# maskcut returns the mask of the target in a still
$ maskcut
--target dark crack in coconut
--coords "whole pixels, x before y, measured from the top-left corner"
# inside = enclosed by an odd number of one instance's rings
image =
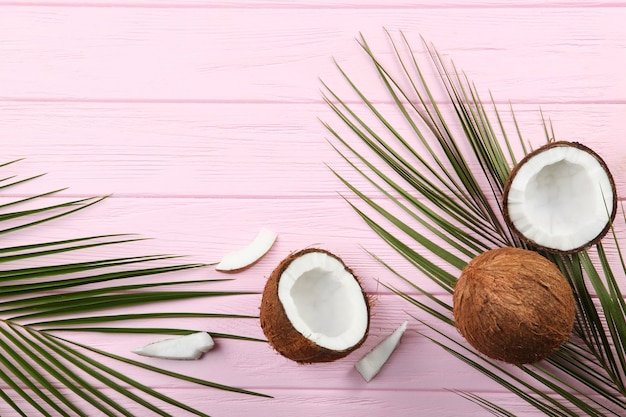
[[[340,258],[327,251],[319,249],[306,249],[292,254],[282,261],[271,275],[264,289],[260,311],[260,322],[264,333],[272,347],[282,355],[299,363],[330,362],[346,356],[360,346],[366,339],[369,327],[369,302],[356,277]]]
[[[604,161],[592,150],[578,143],[561,141],[548,144],[527,155],[512,171],[506,183],[503,195],[503,212],[506,223],[521,239],[539,249],[559,253],[572,253],[580,251],[598,242],[608,231],[617,211],[617,201],[614,181]]]
[[[464,269],[454,288],[453,303],[453,313],[458,330],[473,347],[488,357],[514,364],[533,363],[545,358],[569,339],[575,319],[575,301],[569,284],[556,265],[536,252],[517,248],[501,248],[485,252],[473,259]]]

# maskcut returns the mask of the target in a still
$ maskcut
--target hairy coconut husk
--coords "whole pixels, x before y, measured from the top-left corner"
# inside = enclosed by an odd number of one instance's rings
[[[370,307],[368,299],[365,293],[361,292],[366,301],[368,320],[367,330],[359,342],[345,350],[331,350],[318,345],[295,329],[290,321],[278,296],[278,287],[282,274],[295,259],[308,253],[315,252],[321,252],[338,260],[353,277],[357,280],[351,269],[347,267],[339,257],[327,251],[316,248],[309,248],[291,254],[280,263],[271,274],[264,289],[260,310],[260,323],[263,331],[270,345],[279,353],[285,357],[299,363],[306,363],[329,362],[345,357],[362,345],[368,335],[369,325],[369,311]]]
[[[533,363],[545,358],[568,340],[573,327],[576,312],[574,298],[569,284],[556,265],[535,252],[517,248],[500,248],[485,252],[473,259],[464,269],[455,286],[453,300],[453,312],[458,330],[475,349],[491,358],[515,364]]]
[[[503,196],[502,207],[504,220],[508,227],[524,242],[534,247],[547,252],[562,254],[569,254],[579,252],[588,248],[599,242],[609,231],[617,212],[617,195],[615,183],[611,173],[605,161],[594,151],[581,143],[565,141],[554,141],[542,146],[526,155],[521,161],[515,165],[508,177],[503,190]],[[527,236],[524,232],[520,230],[510,216],[509,209],[509,193],[514,180],[519,170],[530,160],[541,153],[557,147],[572,147],[585,152],[594,158],[600,165],[604,171],[610,183],[612,194],[612,204],[606,208],[609,218],[605,226],[594,238],[579,246],[568,250],[562,250],[549,246],[540,244]],[[586,192],[586,190],[580,190],[580,192]]]

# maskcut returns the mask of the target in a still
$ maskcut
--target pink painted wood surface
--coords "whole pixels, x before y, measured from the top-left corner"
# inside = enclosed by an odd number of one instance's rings
[[[368,36],[374,50],[389,56],[390,50],[382,29],[402,30],[417,41],[420,33],[448,54],[481,85],[489,86],[500,100],[534,102],[613,102],[623,99],[626,89],[619,66],[607,63],[621,62],[626,54],[622,34],[626,8],[515,8],[385,9],[316,8],[309,10],[282,8],[179,8],[67,7],[5,6],[1,22],[6,34],[0,47],[3,58],[0,80],[4,86],[2,97],[11,100],[77,100],[204,101],[303,102],[319,101],[317,77],[330,81],[338,77],[330,58],[335,57],[353,73],[356,80],[370,80],[374,73],[364,70],[365,57],[353,40],[361,32]]]
[[[225,287],[259,292],[274,266],[288,253],[314,244],[340,254],[362,279],[368,291],[377,295],[370,338],[358,352],[334,364],[298,366],[280,357],[263,343],[220,340],[218,349],[198,363],[145,360],[168,369],[272,394],[275,399],[259,399],[205,389],[136,371],[133,375],[160,390],[216,416],[247,415],[482,416],[485,412],[449,390],[474,390],[524,416],[540,415],[508,392],[455,359],[416,332],[425,330],[412,319],[405,340],[382,373],[367,385],[353,369],[354,362],[410,314],[429,319],[380,286],[378,281],[406,287],[366,253],[366,249],[378,254],[429,290],[438,290],[402,260],[359,220],[337,192],[346,192],[325,163],[362,187],[367,184],[345,165],[324,139],[329,136],[318,119],[340,126],[322,101],[320,77],[341,95],[353,99],[331,61],[333,57],[387,109],[387,100],[355,39],[361,31],[381,57],[391,58],[391,49],[382,28],[404,31],[417,46],[421,33],[469,74],[483,92],[490,88],[499,104],[513,103],[525,138],[536,146],[544,141],[539,109],[553,121],[557,138],[584,141],[605,157],[621,190],[625,187],[626,84],[622,68],[626,58],[626,2],[616,1],[447,0],[393,1],[317,0],[184,1],[160,0],[0,1],[0,143],[3,159],[28,158],[10,170],[20,175],[48,172],[38,183],[11,189],[11,197],[68,186],[65,197],[114,194],[107,202],[40,230],[23,232],[22,241],[87,234],[133,232],[157,239],[135,244],[136,250],[187,254],[192,261],[215,262],[225,253],[248,242],[263,225],[279,232],[278,244],[259,264],[239,275]],[[257,294],[213,301],[163,305],[157,308],[257,314],[260,298]],[[257,321],[189,320],[183,326],[263,337]],[[146,336],[74,336],[121,355],[153,338]],[[180,275],[180,279],[223,277],[209,268]],[[6,405],[0,404],[0,415],[11,415]],[[98,253],[114,254],[116,250],[105,248]],[[129,410],[146,415],[130,403]],[[61,259],[81,260],[66,254]]]

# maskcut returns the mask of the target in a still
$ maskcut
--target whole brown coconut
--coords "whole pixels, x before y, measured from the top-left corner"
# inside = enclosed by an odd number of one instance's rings
[[[276,267],[267,282],[263,294],[260,310],[260,324],[269,344],[279,353],[285,357],[299,363],[330,362],[344,357],[359,347],[366,339],[369,328],[369,306],[368,299],[355,276],[339,257],[323,249],[311,248],[291,254]]]
[[[576,312],[574,298],[569,284],[556,265],[535,252],[517,248],[499,248],[480,254],[465,267],[455,286],[453,300],[453,312],[458,330],[475,349],[491,358],[514,364],[533,363],[545,358],[568,340],[573,327]]]

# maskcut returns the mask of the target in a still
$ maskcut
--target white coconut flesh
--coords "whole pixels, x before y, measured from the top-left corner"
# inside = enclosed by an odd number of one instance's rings
[[[191,334],[163,340],[151,343],[143,347],[132,350],[132,352],[143,356],[158,358],[180,360],[190,360],[199,359],[203,353],[207,352],[214,347],[214,342],[211,336],[206,332],[197,332]]]
[[[216,270],[224,272],[229,272],[241,270],[246,268],[257,262],[260,259],[271,249],[277,237],[276,233],[266,228],[262,228],[257,235],[254,240],[247,245],[233,252],[226,254],[216,266]]]
[[[355,368],[367,382],[370,382],[380,371],[387,362],[399,344],[408,324],[408,321],[404,321],[398,328],[375,347],[371,351],[355,364]]]
[[[573,146],[555,146],[537,154],[521,165],[511,183],[507,199],[509,219],[523,236],[541,246],[562,251],[574,250],[596,239],[606,227],[611,218],[611,211],[614,199],[612,182],[603,165],[592,155],[586,151]]]
[[[368,308],[361,288],[354,276],[349,272],[339,260],[322,252],[310,252],[294,259],[282,274],[278,286],[278,297],[290,322],[299,333],[319,346],[331,350],[341,351],[351,348],[362,340],[368,328]]]

